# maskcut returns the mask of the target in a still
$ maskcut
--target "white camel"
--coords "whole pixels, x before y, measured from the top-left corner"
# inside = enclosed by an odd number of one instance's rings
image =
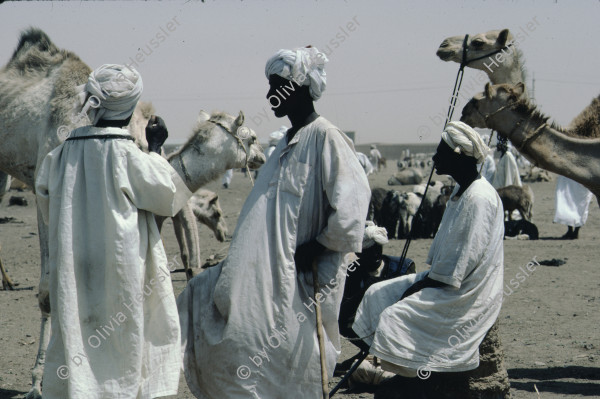
[[[84,100],[77,95],[81,91],[78,87],[86,82],[91,69],[73,53],[56,47],[44,32],[33,28],[24,32],[8,64],[0,70],[0,137],[2,141],[0,148],[0,170],[33,187],[38,167],[48,152],[60,144],[65,138],[64,132],[89,123],[78,116]],[[216,113],[207,118],[206,113],[202,113],[191,137],[178,152],[169,157],[169,161],[193,192],[217,177],[224,170],[246,166],[253,168],[259,167],[265,160],[254,132],[243,126],[244,117],[242,112],[236,117],[223,113]],[[41,398],[41,386],[47,346],[50,338],[50,309],[48,297],[48,230],[38,211],[38,224],[41,258],[41,275],[38,300],[42,314],[38,354],[32,373],[32,387],[26,398]]]

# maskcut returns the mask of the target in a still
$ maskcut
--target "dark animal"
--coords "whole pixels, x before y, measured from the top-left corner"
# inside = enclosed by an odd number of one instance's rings
[[[372,220],[376,225],[381,226],[382,219],[381,216],[381,210],[383,202],[388,190],[384,188],[374,188],[371,192],[371,198],[368,211],[367,220]]]
[[[539,240],[539,234],[538,229],[536,225],[526,220],[510,220],[504,222],[505,226],[504,237],[514,237],[519,235],[524,234],[528,235],[530,240]]]

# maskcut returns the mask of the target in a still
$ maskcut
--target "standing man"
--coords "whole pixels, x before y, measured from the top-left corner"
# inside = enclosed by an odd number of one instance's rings
[[[40,167],[36,181],[37,200],[44,220],[49,226],[49,294],[52,313],[52,334],[48,347],[43,379],[43,399],[86,398],[153,398],[177,394],[181,362],[180,335],[176,304],[162,241],[153,214],[173,217],[192,195],[177,173],[159,153],[168,134],[164,122],[158,117],[155,125],[148,125],[146,133],[150,154],[143,153],[134,143],[126,128],[142,92],[142,78],[136,71],[120,65],[104,65],[91,73],[85,88],[87,101],[99,100],[100,106],[91,110],[89,117],[93,124],[75,129],[66,141],[48,154]]]
[[[382,369],[408,377],[415,377],[418,369],[443,372],[474,370],[479,364],[479,345],[497,318],[502,303],[503,273],[503,250],[504,214],[502,204],[496,190],[478,174],[477,164],[483,161],[487,148],[478,133],[462,122],[450,122],[442,134],[442,139],[433,158],[438,175],[450,175],[458,183],[449,200],[438,231],[432,243],[426,262],[431,265],[430,270],[416,275],[409,275],[372,285],[366,293],[358,309],[353,329],[365,348],[382,360]],[[469,332],[459,336],[459,332]]]
[[[593,197],[592,192],[579,183],[572,180],[566,177],[558,175],[557,178],[555,194],[555,214],[553,222],[562,224],[568,226],[568,231],[560,238],[565,239],[578,239],[578,235],[580,228],[584,225],[587,220],[590,202]]]
[[[288,117],[292,125],[262,168],[258,178],[242,209],[226,260],[192,279],[178,299],[186,380],[195,396],[202,399],[241,398],[318,398],[322,394],[318,343],[316,331],[314,291],[311,268],[314,259],[317,263],[321,290],[316,299],[322,306],[328,374],[332,375],[340,351],[337,318],[345,280],[348,253],[360,252],[370,195],[369,185],[348,137],[330,122],[316,113],[313,102],[319,99],[326,86],[325,71],[326,56],[313,47],[281,50],[267,61],[265,72],[270,86],[267,97],[277,118]]]
[[[380,152],[377,148],[375,144],[370,145],[370,159],[377,173],[380,169],[380,161],[382,157],[381,153]]]
[[[500,153],[500,159],[497,163],[492,185],[496,188],[502,188],[511,185],[522,186],[518,167],[515,159],[511,152],[508,149],[508,139],[497,137],[497,149]]]

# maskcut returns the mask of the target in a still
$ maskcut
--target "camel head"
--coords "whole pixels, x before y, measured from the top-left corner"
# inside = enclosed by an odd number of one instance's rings
[[[469,36],[467,43],[467,62],[469,67],[481,70],[485,72],[492,78],[492,74],[499,68],[512,68],[513,64],[506,61],[498,63],[495,66],[489,55],[501,50],[505,49],[502,55],[508,56],[514,53],[504,48],[513,42],[513,37],[507,28],[502,30],[492,30],[487,32]],[[440,45],[436,54],[442,61],[452,61],[460,64],[463,59],[463,46],[465,35],[446,38]],[[476,60],[482,56],[483,58]]]
[[[221,242],[225,241],[228,231],[227,227],[220,204],[219,205],[218,195],[212,191],[201,189],[196,192],[192,198],[192,210],[198,221],[199,221],[209,227],[213,232],[217,240]]]
[[[521,82],[515,85],[507,84],[491,85],[487,82],[484,92],[475,95],[465,106],[462,111],[461,121],[473,127],[480,128],[496,128],[496,121],[502,118],[500,112],[510,107],[527,100],[524,94],[524,84]]]
[[[218,157],[225,166],[225,170],[248,167],[255,170],[265,163],[265,157],[255,132],[244,124],[244,114],[241,110],[237,118],[224,112],[216,112],[211,115],[201,110],[195,125],[193,135],[184,146],[196,148],[201,155]]]

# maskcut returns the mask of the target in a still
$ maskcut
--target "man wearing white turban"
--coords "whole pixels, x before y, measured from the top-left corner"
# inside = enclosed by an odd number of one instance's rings
[[[360,252],[370,196],[368,181],[355,155],[352,143],[346,135],[315,111],[313,103],[325,87],[324,58],[315,48],[280,50],[266,65],[270,88],[267,95],[277,117],[288,117],[292,125],[261,169],[257,180],[242,209],[226,260],[192,279],[178,299],[184,352],[184,367],[188,385],[196,397],[204,399],[239,398],[319,398],[322,394],[320,361],[315,316],[315,304],[319,301],[322,311],[327,371],[332,375],[340,350],[337,320],[350,252]],[[317,263],[320,291],[315,297],[311,268],[313,260]]]
[[[475,369],[479,363],[479,345],[499,314],[503,291],[503,250],[504,214],[501,202],[494,188],[478,174],[477,162],[483,159],[487,148],[477,133],[467,125],[452,123],[446,128],[433,159],[437,174],[449,174],[458,184],[451,196],[426,261],[432,267],[427,271],[375,284],[367,291],[358,309],[353,329],[369,348],[370,353],[381,359],[383,369],[405,376],[416,376],[418,370],[449,372]]]
[[[89,115],[94,124],[74,129],[66,141],[48,154],[40,167],[36,181],[37,201],[44,221],[49,227],[49,273],[42,277],[42,284],[49,284],[50,307],[52,311],[51,336],[47,351],[43,379],[43,399],[116,398],[147,399],[177,394],[181,366],[180,333],[176,304],[162,241],[153,215],[174,216],[192,194],[177,173],[159,153],[168,134],[163,121],[154,116],[145,131],[150,154],[143,153],[135,144],[126,127],[142,91],[142,79],[136,72],[117,65],[104,65],[90,74],[84,95],[88,99],[82,114]]]

